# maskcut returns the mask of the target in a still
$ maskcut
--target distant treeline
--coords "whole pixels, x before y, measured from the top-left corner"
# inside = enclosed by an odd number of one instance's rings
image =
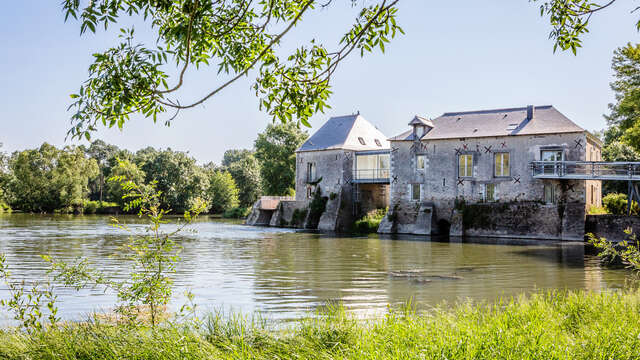
[[[297,128],[295,124],[271,125],[256,139],[252,150],[227,150],[220,165],[212,163],[198,165],[195,159],[186,152],[148,147],[134,152],[97,140],[87,146],[67,146],[61,149],[46,143],[35,149],[17,151],[10,155],[0,151],[0,213],[10,208],[28,212],[92,213],[122,208],[124,201],[120,183],[108,180],[115,176],[122,176],[139,184],[148,184],[155,182],[158,190],[162,192],[162,206],[176,213],[184,212],[199,198],[206,200],[210,205],[209,212],[243,216],[260,195],[285,195],[293,193],[295,182],[295,150],[307,137],[307,133]]]

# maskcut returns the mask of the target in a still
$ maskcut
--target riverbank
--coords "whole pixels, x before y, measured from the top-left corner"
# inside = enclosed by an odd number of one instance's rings
[[[640,357],[640,297],[638,292],[614,293],[550,292],[489,305],[462,304],[448,309],[443,308],[417,313],[409,309],[399,309],[373,321],[358,320],[346,315],[343,308],[336,307],[326,315],[296,322],[282,330],[267,322],[234,319],[225,321],[212,317],[199,326],[168,326],[154,332],[146,328],[127,328],[94,323],[62,327],[34,335],[28,335],[11,331],[0,332],[0,358],[7,359],[283,359],[404,359],[412,358],[436,359],[593,359],[600,358],[633,359]]]

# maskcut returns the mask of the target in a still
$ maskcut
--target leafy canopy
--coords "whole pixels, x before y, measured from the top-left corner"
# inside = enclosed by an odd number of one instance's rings
[[[259,134],[255,142],[256,158],[262,162],[261,171],[263,183],[263,190],[266,195],[290,195],[295,189],[296,159],[295,152],[308,137],[308,134],[300,129],[296,124],[290,123],[285,124],[269,124],[264,132]]]
[[[582,46],[581,38],[584,34],[589,32],[588,27],[592,16],[614,4],[618,0],[609,0],[602,4],[591,0],[530,0],[533,2],[541,2],[540,9],[541,16],[548,16],[552,30],[548,37],[555,42],[554,47],[554,52],[559,48],[564,51],[571,50],[575,56],[577,49]],[[640,31],[640,19],[636,24],[636,28]],[[631,12],[635,12],[639,8],[634,5]]]
[[[403,31],[396,23],[397,5],[399,0],[386,0],[350,1],[353,7],[360,7],[359,14],[351,28],[346,30],[336,49],[329,49],[314,39],[307,44],[299,45],[292,53],[283,55],[278,53],[281,42],[308,13],[330,7],[333,0],[116,0],[100,0],[85,2],[78,0],[63,0],[62,5],[66,19],[74,18],[80,21],[80,33],[94,32],[103,27],[106,32],[126,16],[139,16],[153,31],[157,39],[152,45],[137,42],[133,28],[119,28],[119,43],[102,52],[94,54],[94,61],[89,68],[89,76],[77,93],[70,96],[75,100],[69,108],[74,110],[69,136],[88,138],[98,126],[123,127],[133,113],[158,121],[160,115],[168,125],[180,111],[201,105],[234,82],[255,70],[256,77],[252,88],[259,98],[259,106],[274,118],[284,122],[295,120],[309,126],[308,120],[310,116],[325,109],[331,92],[331,79],[339,64],[354,51],[362,56],[377,49],[384,52],[386,43]],[[191,102],[181,101],[175,93],[186,85],[185,75],[188,71],[206,66],[216,66],[219,79],[212,79],[213,86],[197,100]],[[177,70],[177,76],[170,76],[171,70]]]

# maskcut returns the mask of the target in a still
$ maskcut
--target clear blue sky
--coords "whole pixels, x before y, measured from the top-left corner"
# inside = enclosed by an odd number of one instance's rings
[[[406,129],[406,123],[416,114],[433,117],[447,111],[454,111],[551,104],[586,129],[602,129],[605,125],[602,115],[614,98],[608,84],[612,79],[611,58],[615,48],[638,40],[630,2],[620,2],[592,19],[591,33],[584,37],[584,47],[575,58],[571,53],[553,53],[547,20],[540,17],[537,5],[524,0],[462,1],[445,1],[401,0],[399,19],[406,33],[391,44],[384,55],[377,53],[366,58],[352,57],[336,72],[333,96],[327,113],[313,118],[312,125],[317,129],[331,116],[360,112],[386,134],[392,136]],[[78,143],[65,140],[70,115],[66,110],[70,102],[69,94],[76,91],[86,76],[91,53],[105,48],[113,42],[113,35],[102,33],[80,37],[78,24],[72,20],[65,25],[58,1],[26,0],[3,3],[0,13],[0,116],[1,122],[0,139],[6,151],[36,147],[44,141],[57,145]],[[250,88],[250,78],[235,84],[221,95],[208,101],[205,106],[182,113],[169,129],[141,118],[128,124],[122,133],[115,129],[101,129],[94,137],[134,150],[151,145],[188,151],[202,163],[209,161],[219,162],[226,148],[251,148],[256,135],[271,120],[258,110],[258,102]],[[317,38],[331,48],[356,16],[347,4],[351,1],[342,0],[327,10],[317,11],[296,29],[290,43]],[[222,80],[212,70],[188,73],[189,89],[182,93],[185,99],[194,99]]]

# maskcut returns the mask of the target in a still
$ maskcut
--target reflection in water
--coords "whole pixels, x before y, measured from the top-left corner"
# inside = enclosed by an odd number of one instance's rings
[[[596,257],[585,254],[583,245],[578,243],[555,243],[523,240],[485,239],[469,242],[428,241],[419,236],[378,237],[341,237],[279,229],[251,227],[203,218],[195,226],[198,232],[182,239],[184,261],[179,266],[175,281],[177,295],[188,289],[192,290],[200,307],[208,311],[222,306],[245,312],[260,311],[273,318],[293,318],[330,301],[342,301],[352,312],[366,316],[384,311],[387,304],[397,305],[411,299],[420,307],[467,299],[492,302],[499,296],[511,296],[540,289],[585,289],[597,291],[608,288],[620,288],[624,283],[625,271],[602,269]],[[44,278],[47,266],[38,255],[49,254],[58,259],[72,261],[78,257],[85,257],[113,278],[127,278],[126,268],[114,255],[126,240],[126,234],[110,227],[108,217],[92,216],[78,217],[13,214],[0,216],[0,252],[5,252],[15,277],[36,280]],[[66,319],[76,319],[92,311],[108,309],[115,301],[114,296],[97,290],[77,292],[60,288],[60,313]],[[135,225],[137,218],[129,217],[124,219]]]

